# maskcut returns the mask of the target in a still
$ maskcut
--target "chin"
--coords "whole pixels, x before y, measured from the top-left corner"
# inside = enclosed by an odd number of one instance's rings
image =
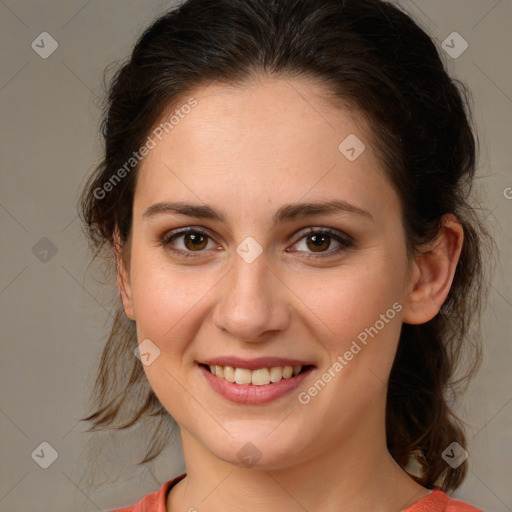
[[[238,468],[273,470],[283,469],[290,466],[298,452],[297,447],[297,443],[290,438],[288,442],[284,445],[282,437],[276,436],[274,440],[269,440],[268,429],[264,432],[254,433],[254,435],[234,436],[228,442],[224,439],[210,445],[206,442],[205,444],[213,455],[221,460]]]

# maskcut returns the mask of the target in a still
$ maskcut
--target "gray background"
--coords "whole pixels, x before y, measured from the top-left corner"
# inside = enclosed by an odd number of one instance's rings
[[[1,171],[0,221],[2,241],[0,285],[0,304],[2,315],[2,357],[0,381],[0,509],[5,512],[48,511],[96,511],[135,502],[144,495],[157,489],[163,482],[184,471],[178,435],[155,465],[145,469],[132,468],[143,448],[138,448],[144,429],[114,434],[86,434],[86,425],[77,421],[84,412],[117,295],[94,267],[88,267],[90,257],[75,209],[80,187],[100,155],[98,98],[102,98],[102,72],[108,64],[126,57],[140,32],[171,3],[158,0],[74,0],[70,1],[0,0],[1,68],[0,91],[1,132],[0,139]],[[439,44],[455,30],[470,44],[467,50],[456,60],[446,55],[450,73],[468,83],[475,100],[475,120],[479,127],[481,142],[478,188],[501,253],[501,262],[492,278],[490,303],[484,317],[485,357],[482,367],[458,408],[468,427],[470,473],[457,496],[489,511],[512,511],[511,466],[511,403],[512,399],[510,325],[512,310],[511,240],[510,235],[512,197],[511,144],[512,80],[510,64],[512,0],[405,0],[401,2]],[[30,45],[44,30],[50,33],[60,46],[48,59],[42,59]],[[47,442],[58,452],[58,458],[45,470],[30,456],[42,442]],[[97,482],[117,480],[96,489],[91,477]],[[98,466],[91,468],[87,462],[97,456]]]

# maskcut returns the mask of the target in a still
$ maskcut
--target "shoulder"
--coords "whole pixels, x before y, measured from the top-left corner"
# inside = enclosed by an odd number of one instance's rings
[[[484,512],[483,510],[461,501],[452,499],[449,499],[448,504],[446,508],[446,512]]]
[[[166,512],[166,504],[167,496],[172,487],[185,477],[187,473],[185,473],[173,479],[166,482],[156,491],[147,495],[135,504],[131,506],[111,510],[110,512]]]
[[[434,489],[432,493],[403,511],[404,512],[484,512],[483,510],[475,507],[464,502],[450,498],[448,495],[439,489]]]

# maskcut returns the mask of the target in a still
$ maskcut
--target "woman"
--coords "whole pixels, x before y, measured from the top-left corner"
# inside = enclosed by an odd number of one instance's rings
[[[187,471],[125,511],[232,510],[288,510],[474,511],[479,509],[447,497],[463,481],[467,468],[464,434],[445,397],[462,348],[468,346],[469,321],[479,307],[477,291],[481,285],[481,239],[484,233],[467,200],[475,168],[475,144],[464,87],[448,76],[432,40],[403,12],[382,0],[190,0],[158,19],[139,39],[130,58],[112,82],[104,119],[105,155],[82,194],[82,214],[92,241],[114,259],[122,306],[103,354],[96,387],[97,409],[87,417],[95,429],[131,426],[144,416],[172,417],[178,423]],[[143,464],[160,453],[167,437],[158,435]]]

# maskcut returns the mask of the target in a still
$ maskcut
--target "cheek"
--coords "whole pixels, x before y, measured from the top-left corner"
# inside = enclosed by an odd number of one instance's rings
[[[325,391],[316,392],[324,386],[315,384],[304,391],[317,408],[322,409],[323,404],[331,409],[324,413],[331,417],[332,429],[344,428],[345,422],[351,422],[364,415],[374,400],[385,396],[387,382],[395,356],[401,329],[401,303],[400,288],[392,272],[384,274],[375,269],[351,267],[340,271],[326,282],[307,287],[296,295],[307,297],[305,305],[312,310],[301,310],[300,315],[309,318],[319,329],[310,334],[312,342],[329,356],[318,378],[327,383]],[[338,411],[345,411],[343,416]]]
[[[305,280],[297,280],[298,289],[294,287],[297,296],[303,298],[299,314],[303,318],[309,318],[312,324],[316,326],[310,335],[321,343],[328,354],[331,366],[336,361],[341,363],[333,372],[343,377],[334,380],[347,391],[361,395],[362,388],[369,396],[376,392],[387,379],[394,359],[401,329],[401,316],[403,298],[404,260],[395,255],[393,260],[389,254],[369,254],[366,263],[342,266],[320,278],[312,276]],[[390,261],[396,262],[390,266]]]
[[[296,280],[293,289],[304,305],[304,314],[318,317],[318,325],[335,336],[345,338],[356,335],[362,330],[374,324],[396,302],[402,301],[403,287],[403,270],[400,263],[391,268],[386,257],[375,254],[367,258],[372,260],[371,264],[359,263],[351,265],[342,265],[336,269],[318,270],[308,276]],[[395,316],[392,311],[389,316]]]
[[[166,368],[179,368],[184,362],[190,365],[189,351],[194,348],[192,341],[198,337],[198,331],[202,328],[211,307],[211,300],[215,293],[215,287],[222,282],[220,278],[224,272],[210,271],[192,266],[188,267],[172,265],[164,253],[158,254],[153,250],[140,250],[132,254],[132,298],[135,311],[138,341],[149,339],[157,345],[161,352],[159,360]]]
[[[145,318],[149,315],[154,315],[154,320],[158,321],[162,318],[173,318],[182,316],[189,309],[189,305],[200,291],[203,273],[197,270],[198,267],[174,266],[163,247],[153,247],[140,237],[136,245],[134,237],[133,250],[131,257],[131,273],[133,296],[137,317]]]
[[[162,258],[157,258],[150,251],[134,250],[132,257],[132,298],[134,306],[137,326],[141,336],[161,340],[167,332],[172,335],[173,326],[177,325],[191,309],[198,298],[199,289],[197,275],[176,271]]]

